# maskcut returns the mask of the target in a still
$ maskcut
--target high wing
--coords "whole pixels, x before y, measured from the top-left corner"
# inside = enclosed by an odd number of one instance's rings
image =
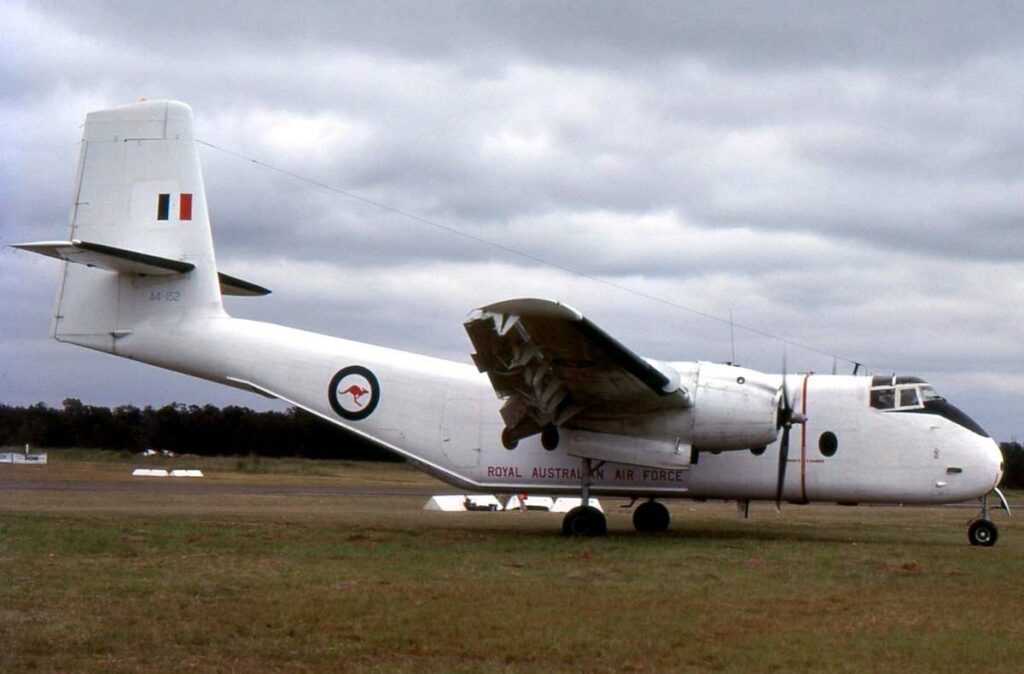
[[[628,349],[574,309],[556,302],[538,299],[514,299],[485,306],[471,313],[464,326],[476,351],[472,357],[479,370],[487,374],[497,394],[506,401],[500,411],[506,426],[505,439],[510,442],[535,434],[550,426],[606,432],[613,424],[620,434],[630,420],[648,419],[653,415],[691,406],[691,399],[687,389],[680,387],[680,374],[666,364],[642,358]]]

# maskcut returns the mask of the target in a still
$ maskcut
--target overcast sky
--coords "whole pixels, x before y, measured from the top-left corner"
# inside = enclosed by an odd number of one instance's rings
[[[919,373],[1001,440],[1024,433],[1024,4],[1008,3],[597,2],[63,2],[0,2],[0,244],[65,238],[82,122],[86,112],[147,97],[180,99],[193,106],[199,139],[416,216],[404,217],[206,147],[200,150],[221,270],[273,289],[269,298],[229,298],[228,312],[467,362],[470,348],[461,324],[470,309],[511,296],[539,296],[566,301],[642,355],[671,360],[731,360],[729,323],[703,318],[692,309],[866,364],[874,372]],[[47,337],[59,267],[55,261],[4,247],[0,254],[0,404],[60,403],[67,396],[102,405],[182,403],[267,405],[256,396],[52,341]],[[736,328],[734,357],[745,365],[777,372],[786,350],[790,370],[832,371],[832,357]],[[450,228],[494,242],[498,248],[450,233]]]

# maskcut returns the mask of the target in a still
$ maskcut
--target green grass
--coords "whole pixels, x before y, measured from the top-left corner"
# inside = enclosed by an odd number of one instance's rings
[[[560,516],[546,513],[441,513],[420,511],[423,498],[301,494],[183,494],[104,489],[93,491],[9,490],[0,505],[0,671],[148,672],[153,671],[498,671],[947,672],[1019,669],[1024,652],[1017,620],[1024,596],[1020,578],[1024,533],[1016,521],[1000,517],[1001,539],[994,549],[968,547],[964,527],[972,512],[959,509],[788,507],[780,518],[766,505],[756,505],[746,522],[727,504],[670,503],[674,527],[663,536],[637,535],[616,500],[605,500],[612,535],[602,539],[568,541],[559,535]],[[363,479],[430,484],[404,466],[355,466]],[[325,478],[231,472],[217,478],[242,484]],[[32,469],[74,477],[73,465],[2,468],[0,478],[22,478]]]

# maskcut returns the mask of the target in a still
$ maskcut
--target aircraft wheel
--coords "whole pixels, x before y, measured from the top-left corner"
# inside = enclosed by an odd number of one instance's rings
[[[602,512],[591,506],[579,506],[569,511],[565,516],[563,522],[563,534],[567,536],[586,536],[591,537],[604,535],[607,530],[606,518]]]
[[[518,440],[512,438],[510,431],[506,426],[501,432],[501,442],[504,448],[511,450],[516,448],[518,444]]]
[[[670,521],[670,516],[668,510],[662,503],[652,500],[640,504],[634,511],[633,516],[633,524],[635,529],[640,532],[660,532],[664,531],[668,528]]]
[[[968,537],[971,545],[989,547],[994,546],[998,539],[998,530],[995,524],[988,520],[980,519],[973,522],[970,526],[968,532]]]
[[[544,449],[550,451],[556,449],[559,443],[560,437],[558,428],[548,423],[543,429],[541,433],[541,442]]]

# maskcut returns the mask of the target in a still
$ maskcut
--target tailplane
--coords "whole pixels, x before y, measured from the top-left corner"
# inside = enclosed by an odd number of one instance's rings
[[[223,315],[222,294],[261,295],[270,291],[243,280],[217,273],[207,206],[190,107],[175,101],[145,101],[121,107],[91,113],[86,116],[68,239],[16,245],[20,248],[65,260],[52,331],[56,339],[110,352],[116,351],[116,341],[142,324],[178,323],[186,319]]]

